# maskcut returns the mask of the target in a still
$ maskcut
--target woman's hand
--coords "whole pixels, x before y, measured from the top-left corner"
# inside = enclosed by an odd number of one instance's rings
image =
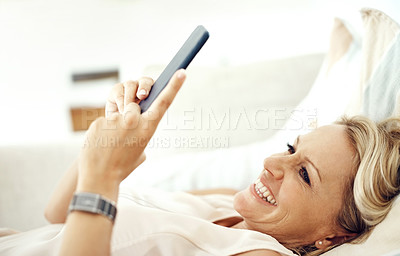
[[[183,70],[179,70],[174,75],[166,87],[151,106],[145,113],[141,114],[140,108],[138,104],[140,100],[146,98],[154,81],[148,78],[115,85],[108,100],[106,108],[107,113],[106,118],[100,118],[92,123],[86,135],[86,140],[80,155],[79,166],[79,173],[77,191],[84,191],[88,192],[99,193],[111,199],[116,200],[119,184],[124,179],[139,165],[145,160],[144,150],[149,141],[154,133],[159,122],[174,98],[186,78]],[[143,89],[146,93],[141,93]]]
[[[45,218],[51,223],[63,223],[66,221],[69,203],[71,202],[73,195],[77,188],[78,176],[78,167],[85,157],[80,156],[80,161],[78,158],[65,174],[57,186],[50,199],[45,209]],[[140,79],[137,81],[131,81],[116,84],[112,89],[106,104],[106,113],[107,117],[115,113],[119,113],[123,114],[125,106],[133,102],[138,103],[147,97],[153,83],[153,79],[145,77]],[[145,157],[144,152],[133,165],[132,163],[132,170],[142,163]],[[79,190],[90,190],[86,187],[81,186]],[[83,178],[81,173],[81,180],[89,178]],[[89,132],[94,133],[94,130]],[[91,136],[95,136],[92,133]]]

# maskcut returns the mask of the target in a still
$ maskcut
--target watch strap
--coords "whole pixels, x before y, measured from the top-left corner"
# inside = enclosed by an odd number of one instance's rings
[[[74,195],[69,207],[69,212],[74,211],[80,211],[103,215],[110,219],[113,223],[116,216],[117,211],[115,202],[104,197],[99,194],[84,192],[76,192]]]

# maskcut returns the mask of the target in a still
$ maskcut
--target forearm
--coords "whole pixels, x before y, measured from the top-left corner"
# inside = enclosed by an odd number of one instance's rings
[[[59,182],[48,203],[45,209],[45,213],[44,214],[46,219],[51,223],[64,223],[66,220],[68,208],[70,202],[72,198],[77,186],[78,170],[78,160],[77,158],[67,171]]]
[[[66,223],[66,227],[59,256],[67,256],[71,255],[78,256],[96,255],[97,256],[110,255],[110,244],[113,225],[111,221],[107,217],[84,212],[75,211],[70,213]]]
[[[75,256],[98,255],[110,255],[110,244],[113,226],[112,221],[107,217],[100,214],[96,214],[80,211],[72,211],[68,216],[62,246],[60,252],[61,256],[73,255]],[[79,177],[76,192],[88,192],[98,194],[112,201],[116,202],[118,195],[119,185],[119,181],[115,180],[108,176],[102,177],[98,177],[90,175],[90,180],[85,177]]]

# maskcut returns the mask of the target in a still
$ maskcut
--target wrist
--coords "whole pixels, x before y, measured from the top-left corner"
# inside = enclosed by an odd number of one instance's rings
[[[79,171],[76,192],[85,192],[96,193],[105,196],[111,200],[116,201],[117,200],[119,187],[121,181],[120,180],[117,172],[113,172],[102,168],[98,166],[93,166],[81,161],[79,165]]]
[[[119,182],[113,180],[105,179],[97,179],[94,177],[89,177],[87,178],[79,178],[78,181],[76,192],[85,192],[99,194],[111,200],[116,201],[117,201],[119,188]]]
[[[114,222],[117,212],[116,206],[116,202],[109,199],[101,195],[95,193],[81,192],[76,192],[74,195],[69,207],[69,213],[76,211],[85,212],[93,214],[98,214],[102,215],[106,217],[113,222]]]

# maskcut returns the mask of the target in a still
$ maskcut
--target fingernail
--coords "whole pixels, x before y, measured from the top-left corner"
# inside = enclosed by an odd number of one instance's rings
[[[142,89],[139,91],[139,95],[143,95],[143,96],[147,94],[146,90]]]
[[[181,69],[178,71],[177,78],[182,79],[185,75],[185,70],[183,69]]]

